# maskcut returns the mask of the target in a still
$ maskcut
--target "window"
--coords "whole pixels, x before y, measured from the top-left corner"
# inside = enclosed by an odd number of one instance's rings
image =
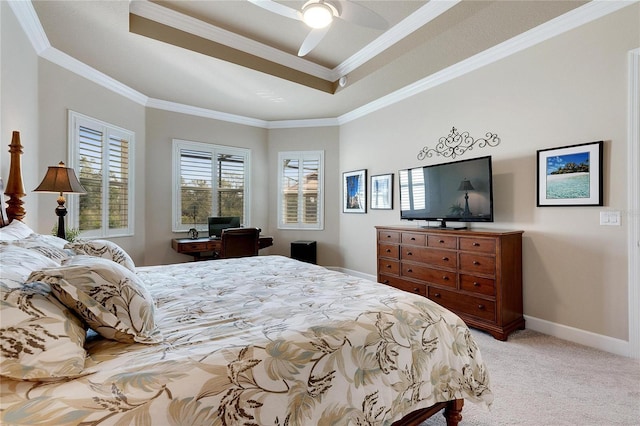
[[[78,227],[84,237],[108,237],[133,235],[133,157],[134,133],[69,110],[70,167],[74,168],[81,183],[88,193],[77,196],[70,194],[69,203],[73,227]]]
[[[249,199],[250,150],[246,149],[180,140],[173,140],[173,159],[174,157],[172,203],[174,207],[173,214],[173,232],[182,232],[194,227],[201,231],[207,229],[207,217],[212,216],[239,216],[241,224],[249,224],[250,198]]]
[[[323,193],[324,151],[302,151],[300,152],[279,152],[279,176],[278,183],[279,187],[278,202],[278,227],[285,229],[306,229],[323,230]]]

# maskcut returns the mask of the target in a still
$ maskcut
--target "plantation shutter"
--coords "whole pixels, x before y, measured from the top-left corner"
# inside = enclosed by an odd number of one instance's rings
[[[69,110],[70,159],[69,163],[76,171],[80,182],[86,190],[85,194],[70,197],[69,204],[71,213],[72,226],[77,226],[83,237],[113,237],[133,234],[133,175],[132,148],[134,134],[129,131]]]
[[[279,154],[280,173],[279,180],[279,227],[283,228],[304,229],[322,229],[322,173],[323,151],[311,151],[309,152],[283,152]]]
[[[239,155],[218,154],[217,159],[217,176],[218,198],[216,203],[218,216],[236,216],[240,217],[240,222],[244,224],[243,215],[245,174],[244,157]]]
[[[204,224],[211,215],[211,205],[213,167],[212,158],[212,153],[186,149],[180,149],[180,184],[181,204],[182,210],[180,223],[185,225],[196,226],[193,224]]]

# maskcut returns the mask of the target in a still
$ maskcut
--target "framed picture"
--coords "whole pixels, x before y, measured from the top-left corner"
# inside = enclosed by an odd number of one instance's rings
[[[552,206],[603,206],[603,141],[589,143],[542,150],[537,150],[537,207]]]
[[[348,172],[343,172],[343,213],[366,213],[366,186],[367,178],[365,169]]]
[[[382,175],[375,175],[371,176],[371,184],[370,205],[371,209],[380,209],[393,210],[393,174],[384,174]]]

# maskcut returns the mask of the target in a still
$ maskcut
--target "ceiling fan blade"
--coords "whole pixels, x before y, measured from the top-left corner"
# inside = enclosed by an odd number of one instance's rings
[[[331,25],[325,26],[327,27],[316,29],[312,29],[303,42],[297,55],[301,57],[307,54],[317,46],[327,33]]]
[[[274,13],[293,19],[300,20],[302,19],[301,15],[299,11],[271,0],[247,0],[257,6]]]
[[[339,3],[341,11],[339,17],[344,20],[358,25],[375,29],[384,30],[388,29],[389,25],[387,21],[381,16],[375,12],[360,4],[345,0],[339,0]]]

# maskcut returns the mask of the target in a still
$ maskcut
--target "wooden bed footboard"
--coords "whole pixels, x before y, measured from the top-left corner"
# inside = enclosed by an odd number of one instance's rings
[[[449,401],[437,403],[430,407],[412,412],[398,421],[393,423],[392,426],[416,426],[430,417],[444,409],[443,415],[446,420],[447,426],[457,426],[462,419],[462,414],[461,414],[464,403],[463,398]]]

